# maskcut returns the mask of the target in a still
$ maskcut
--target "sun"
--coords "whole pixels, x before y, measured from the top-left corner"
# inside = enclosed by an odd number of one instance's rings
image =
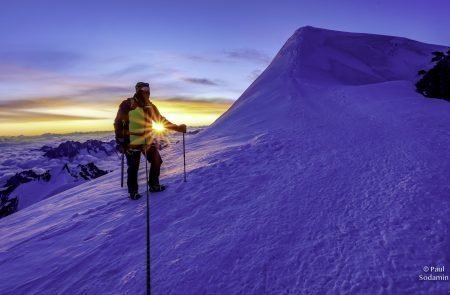
[[[157,132],[163,132],[165,129],[164,125],[161,123],[157,122],[153,122],[152,127],[152,129],[156,131]]]

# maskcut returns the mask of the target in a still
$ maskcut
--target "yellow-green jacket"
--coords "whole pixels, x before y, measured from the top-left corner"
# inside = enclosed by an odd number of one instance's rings
[[[146,144],[148,145],[152,143],[155,137],[152,132],[152,121],[162,124],[165,128],[178,131],[179,126],[171,122],[161,115],[157,107],[152,103],[148,101],[147,105],[143,107],[139,106],[132,108],[131,100],[134,98],[128,98],[121,103],[117,114],[115,120],[116,139],[123,137],[125,143],[129,143],[129,148],[138,147]]]

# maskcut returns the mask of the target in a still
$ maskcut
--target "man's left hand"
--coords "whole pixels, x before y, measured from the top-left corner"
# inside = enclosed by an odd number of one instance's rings
[[[184,124],[180,124],[182,125],[178,125],[178,131],[184,133],[188,132],[187,131],[187,126]]]

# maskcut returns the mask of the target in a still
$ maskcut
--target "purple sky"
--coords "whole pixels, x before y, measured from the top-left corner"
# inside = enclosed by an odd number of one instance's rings
[[[6,112],[18,100],[24,101],[21,107],[33,105],[35,100],[44,98],[52,103],[42,104],[43,108],[69,100],[73,103],[91,101],[117,103],[117,99],[131,94],[136,80],[149,81],[152,86],[152,96],[165,99],[192,100],[235,100],[267,65],[288,38],[297,28],[307,25],[344,31],[373,33],[402,36],[424,42],[445,45],[450,44],[450,33],[449,2],[444,0],[420,1],[403,0],[379,1],[344,0],[336,1],[239,1],[235,0],[219,1],[194,0],[184,1],[108,1],[104,0],[82,1],[17,0],[0,2],[0,114]]]

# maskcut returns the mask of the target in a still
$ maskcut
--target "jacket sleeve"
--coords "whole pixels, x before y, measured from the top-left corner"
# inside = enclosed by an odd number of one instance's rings
[[[178,131],[179,126],[171,122],[163,116],[161,114],[156,106],[157,105],[151,104],[152,108],[151,117],[153,121],[158,122],[164,125],[164,127],[169,129],[171,130]]]

